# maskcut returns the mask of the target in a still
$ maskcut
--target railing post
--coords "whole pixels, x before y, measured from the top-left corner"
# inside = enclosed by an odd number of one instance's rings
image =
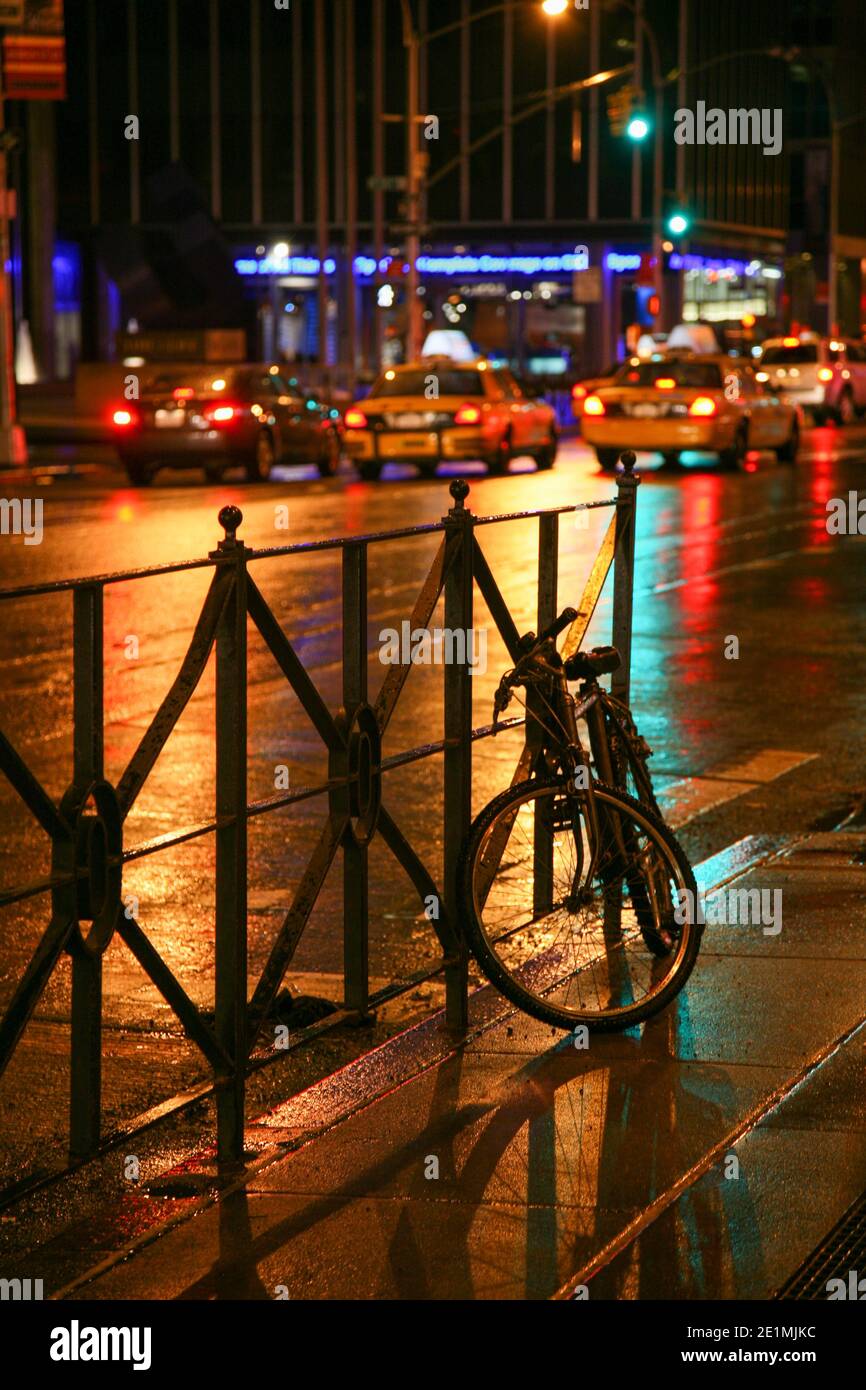
[[[444,518],[448,542],[456,547],[456,553],[445,578],[445,627],[452,633],[463,631],[466,645],[464,663],[451,662],[444,666],[444,877],[448,919],[461,942],[459,955],[446,969],[446,1020],[449,1028],[462,1031],[468,1026],[468,955],[463,938],[457,876],[460,853],[471,822],[472,733],[472,699],[469,643],[473,620],[473,564],[472,559],[473,521],[471,512],[463,506],[470,487],[463,479],[457,479],[448,488],[455,503]]]
[[[636,527],[636,494],[641,478],[634,472],[635,454],[629,450],[621,455],[623,469],[617,476],[617,503],[615,536],[612,641],[619,651],[622,659],[619,669],[613,673],[611,687],[613,695],[627,704],[630,694],[631,658],[633,615],[635,535]]]
[[[70,1158],[82,1158],[95,1151],[99,1141],[101,1120],[101,1050],[102,956],[79,947],[72,954],[70,1117]],[[73,600],[73,647],[74,783],[77,797],[83,800],[92,784],[103,778],[103,589],[96,585],[75,589]]]
[[[347,829],[343,842],[344,989],[344,1001],[347,1008],[366,1018],[369,1011],[368,851]],[[343,704],[349,729],[359,706],[367,702],[367,552],[365,544],[348,544],[343,551],[342,602],[343,606]]]
[[[557,512],[539,516],[539,536],[537,602],[537,631],[542,631],[551,624],[557,615],[559,520]],[[533,843],[533,910],[537,916],[551,910],[553,899],[553,833],[544,816],[541,803],[535,807]],[[545,743],[545,733],[540,723],[536,721],[527,729],[527,742],[540,753]],[[533,698],[527,698],[527,717],[532,711],[543,719],[548,711],[532,691]]]
[[[218,515],[227,535],[214,554],[234,566],[234,581],[219,621],[216,638],[216,818],[215,1023],[217,1039],[232,1060],[232,1071],[225,1084],[217,1088],[217,1141],[219,1165],[226,1169],[244,1165],[244,1114],[247,1055],[247,615],[245,546],[235,538],[243,515],[237,507],[227,505]]]

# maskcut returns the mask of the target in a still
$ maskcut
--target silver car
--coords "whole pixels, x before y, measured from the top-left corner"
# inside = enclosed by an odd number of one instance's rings
[[[812,333],[766,340],[755,375],[767,388],[808,411],[818,424],[829,418],[843,425],[850,424],[859,413],[866,411],[866,351],[863,344],[844,338],[820,338]]]

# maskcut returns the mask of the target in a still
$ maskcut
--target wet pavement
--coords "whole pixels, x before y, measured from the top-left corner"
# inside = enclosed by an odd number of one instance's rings
[[[308,1091],[268,1110],[248,1127],[249,1173],[218,1186],[207,1153],[160,1174],[157,1163],[143,1163],[139,1182],[102,1192],[100,1207],[72,1223],[42,1215],[43,1241],[23,1252],[36,1212],[4,1232],[0,1274],[42,1278],[52,1294],[73,1299],[174,1299],[767,1298],[775,1294],[862,1191],[866,1180],[864,1057],[866,962],[862,949],[862,833],[837,833],[776,845],[748,844],[701,865],[699,879],[707,889],[769,887],[784,893],[787,922],[778,937],[752,926],[708,927],[698,968],[673,1006],[638,1031],[590,1039],[588,1048],[510,1010],[489,985],[473,995],[468,1039],[457,1044],[434,1017]]]
[[[866,429],[809,431],[794,469],[763,455],[733,477],[702,467],[645,472],[639,495],[632,705],[654,750],[653,770],[684,844],[697,863],[747,835],[792,836],[839,821],[862,802],[866,583],[863,537],[830,537],[825,526],[825,501],[865,486]],[[243,507],[246,544],[265,546],[436,521],[449,505],[447,475],[431,482],[396,472],[377,485],[359,484],[348,469],[331,482],[292,472],[260,489],[165,475],[146,493],[126,489],[106,450],[40,451],[30,494],[44,498],[44,540],[38,547],[0,538],[0,585],[7,587],[204,556],[221,536],[215,513],[230,500]],[[675,1066],[732,1068],[740,1079],[719,1124],[801,1062],[805,1046],[842,1034],[862,998],[863,920],[848,904],[844,924],[813,882],[792,936],[785,929],[768,960],[741,941],[704,960],[676,1023]],[[106,768],[118,778],[176,672],[205,592],[206,570],[112,586],[106,592]],[[70,599],[59,595],[0,605],[0,724],[54,797],[66,789],[71,767]],[[105,1100],[109,1129],[202,1079],[207,1071],[171,1013],[118,942],[105,966]],[[0,1089],[1,1183],[62,1165],[68,1074],[69,979],[65,962],[56,973]],[[139,899],[141,923],[196,1003],[208,1008],[212,998],[213,846],[206,838],[129,865],[124,889]],[[339,704],[340,556],[321,553],[256,563],[257,580],[332,709]],[[138,800],[127,827],[129,845],[208,818],[213,806],[213,681],[208,671]],[[287,764],[292,788],[323,780],[326,764],[317,738],[260,641],[250,640],[250,799],[273,793],[275,766]],[[255,979],[317,833],[322,813],[307,801],[291,811],[259,818],[251,827],[250,970]],[[371,974],[374,987],[433,964],[438,947],[410,888],[386,849],[371,852]],[[615,489],[578,441],[569,441],[552,473],[537,476],[519,463],[507,479],[468,475],[472,510],[487,514],[609,498]],[[372,1030],[318,1042],[307,1057],[282,1060],[255,1096],[266,1107],[430,1012],[442,999],[434,981],[383,1011]],[[393,542],[371,553],[369,647],[408,614],[435,551],[435,538]],[[289,979],[298,990],[340,1000],[342,962],[340,875],[331,873]],[[441,762],[437,759],[389,774],[384,794],[409,839],[424,847],[435,875],[440,865]],[[516,521],[480,532],[483,548],[521,630],[534,626],[535,523]],[[4,782],[0,787],[0,889],[47,874],[47,851]],[[389,730],[386,754],[441,737],[440,671],[414,669]],[[44,900],[0,910],[0,1003],[7,1001],[45,925]],[[598,510],[585,528],[562,525],[560,601],[575,602],[607,520]],[[520,741],[516,734],[477,746],[473,805],[478,808],[510,778]],[[827,971],[814,1036],[793,1045],[763,1025],[771,1004],[791,1029],[805,999],[814,999],[816,960]],[[486,723],[506,653],[491,630],[487,672],[474,678],[474,722]],[[619,1042],[625,1094],[647,1068],[646,1048],[671,1021]],[[149,1161],[161,1172],[197,1132],[192,1118],[183,1140],[154,1141]],[[513,1033],[545,1059],[551,1042],[521,1024]],[[608,641],[610,608],[603,599],[589,639]],[[558,1261],[536,1286],[547,1291],[574,1271]],[[368,677],[374,694],[386,669],[373,656]],[[563,1249],[590,1249],[570,1226]],[[210,1132],[206,1106],[195,1113],[199,1135]],[[568,1151],[591,1155],[587,1134]],[[855,902],[863,870],[850,869]],[[486,1085],[483,1061],[469,1088]],[[731,636],[739,639],[738,659],[727,659]],[[400,1221],[398,1191],[388,1220]],[[479,599],[476,624],[490,621]],[[488,1056],[481,1038],[471,1055]],[[610,1077],[592,1082],[606,1094]]]

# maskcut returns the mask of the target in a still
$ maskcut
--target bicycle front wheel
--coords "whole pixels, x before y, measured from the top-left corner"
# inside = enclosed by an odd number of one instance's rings
[[[641,1022],[663,1008],[683,986],[694,965],[702,936],[693,911],[675,912],[677,904],[697,904],[695,879],[680,845],[661,820],[632,797],[601,785],[596,785],[597,832],[590,817],[586,799],[572,792],[562,777],[522,782],[500,795],[478,815],[469,833],[461,862],[460,881],[468,941],[482,969],[505,996],[531,1016],[569,1030],[581,1024],[598,1031],[621,1030]],[[664,936],[673,945],[661,956],[647,944],[655,936]]]

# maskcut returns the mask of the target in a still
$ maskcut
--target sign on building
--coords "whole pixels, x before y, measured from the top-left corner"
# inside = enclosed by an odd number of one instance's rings
[[[2,42],[3,94],[6,99],[31,100],[64,100],[66,96],[66,69],[63,0],[24,0],[20,6],[21,16],[17,22],[3,17],[4,12],[13,8],[4,0],[0,0],[0,23],[15,27],[4,34]]]

